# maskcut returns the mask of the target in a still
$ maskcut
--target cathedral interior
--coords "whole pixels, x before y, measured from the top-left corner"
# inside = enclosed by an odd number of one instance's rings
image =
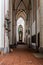
[[[43,0],[0,0],[0,6],[1,4],[0,9],[0,65],[43,65]]]

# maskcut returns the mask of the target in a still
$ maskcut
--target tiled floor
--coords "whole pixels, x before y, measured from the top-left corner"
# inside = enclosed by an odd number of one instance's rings
[[[24,49],[23,47],[23,45],[21,49],[21,47],[17,48],[15,48],[13,52],[10,53],[3,56],[0,56],[0,65],[43,65],[43,59],[41,59],[34,57],[32,52],[28,50],[27,50],[26,46]]]

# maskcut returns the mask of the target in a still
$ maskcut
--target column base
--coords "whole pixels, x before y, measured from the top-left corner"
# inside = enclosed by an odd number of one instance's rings
[[[9,47],[5,47],[7,48],[4,48],[4,54],[9,53]]]
[[[0,48],[0,54],[2,55],[8,53],[9,53],[9,48],[7,47],[5,48]]]
[[[43,47],[39,47],[39,52],[43,53]]]

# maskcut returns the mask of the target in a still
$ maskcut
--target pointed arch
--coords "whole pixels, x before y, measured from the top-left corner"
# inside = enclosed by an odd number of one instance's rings
[[[16,30],[17,28],[16,32],[17,36],[16,37],[18,43],[19,39],[18,28],[20,25],[23,27],[23,40],[22,40],[24,43],[25,33],[25,22],[23,18],[21,17],[19,17],[17,21],[17,25]]]

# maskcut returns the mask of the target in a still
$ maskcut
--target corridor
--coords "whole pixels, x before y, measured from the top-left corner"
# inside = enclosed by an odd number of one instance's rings
[[[0,65],[43,65],[43,0],[0,0]]]
[[[34,52],[28,49],[26,45],[18,45],[17,48],[14,48],[13,51],[8,54],[4,55],[5,56],[0,56],[0,65],[43,65],[43,59],[41,58],[36,58],[33,54]]]

